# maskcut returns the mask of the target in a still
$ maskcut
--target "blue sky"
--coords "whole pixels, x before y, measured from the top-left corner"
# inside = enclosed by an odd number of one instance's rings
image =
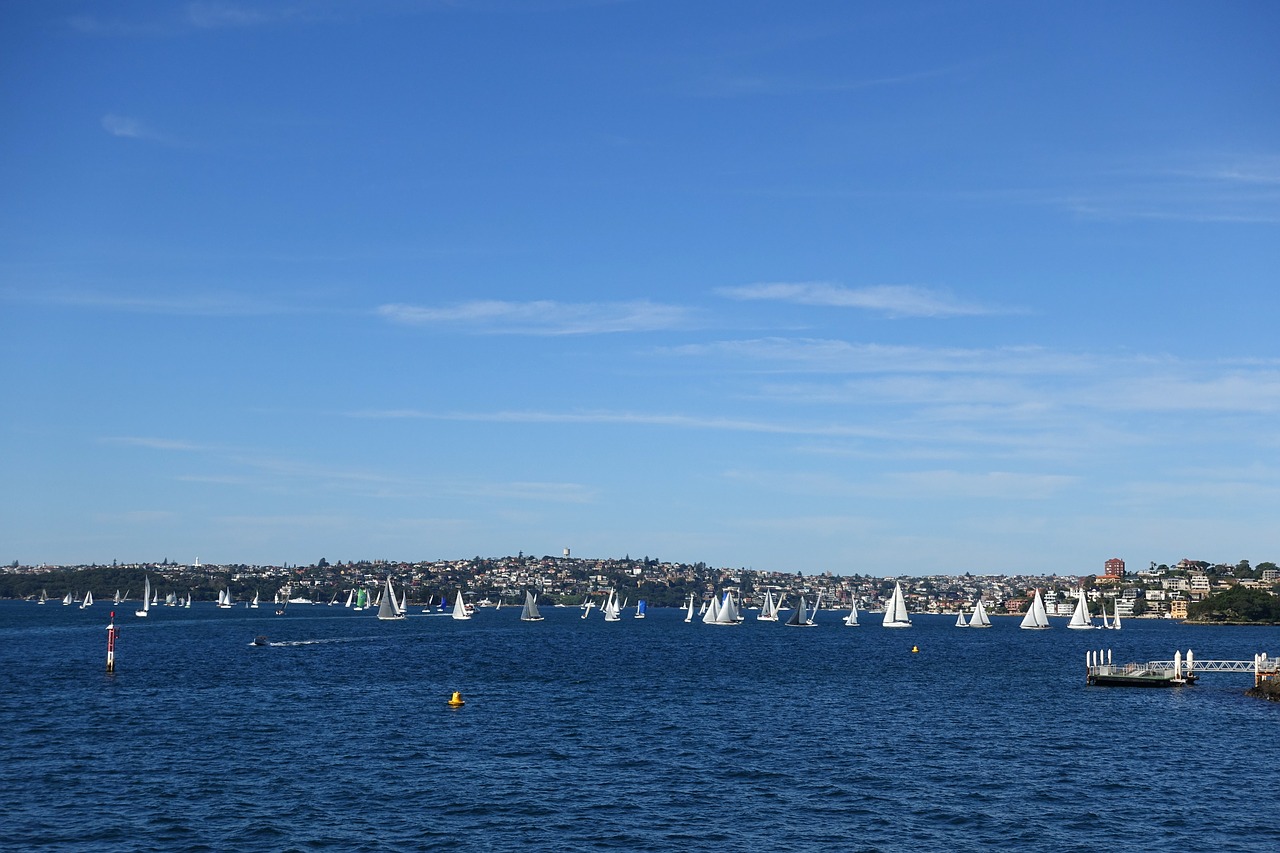
[[[0,560],[29,563],[167,559],[262,563],[548,554],[642,557],[810,573],[1095,573],[1105,561],[1280,560],[1280,295],[1280,6],[1274,3],[682,2],[56,2],[0,7],[0,437]]]

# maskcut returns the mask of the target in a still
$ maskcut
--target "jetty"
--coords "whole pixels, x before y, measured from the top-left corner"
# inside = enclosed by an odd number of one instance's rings
[[[1256,654],[1252,660],[1197,660],[1189,649],[1185,656],[1178,650],[1172,659],[1136,663],[1114,664],[1111,649],[1086,651],[1086,684],[1101,686],[1126,686],[1165,687],[1194,684],[1201,672],[1246,672],[1254,674],[1254,685],[1256,689],[1266,682],[1280,681],[1280,659],[1269,657],[1266,653]]]

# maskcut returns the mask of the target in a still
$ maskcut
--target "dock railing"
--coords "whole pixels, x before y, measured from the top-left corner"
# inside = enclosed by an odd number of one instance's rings
[[[1256,687],[1266,680],[1280,678],[1280,658],[1274,658],[1265,653],[1256,654],[1252,660],[1197,660],[1189,649],[1183,657],[1181,651],[1176,652],[1173,659],[1114,665],[1112,661],[1112,650],[1090,650],[1086,655],[1087,677],[1099,675],[1139,675],[1147,673],[1169,675],[1177,682],[1187,682],[1193,680],[1197,674],[1208,672],[1232,672],[1253,673]]]

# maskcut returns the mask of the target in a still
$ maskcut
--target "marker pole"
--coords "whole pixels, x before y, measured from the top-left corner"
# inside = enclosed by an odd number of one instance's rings
[[[117,633],[114,623],[115,612],[111,611],[111,621],[107,628],[107,654],[106,671],[113,674],[115,667],[115,644]]]

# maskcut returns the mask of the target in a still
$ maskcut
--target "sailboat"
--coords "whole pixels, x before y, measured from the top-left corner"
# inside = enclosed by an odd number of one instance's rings
[[[647,608],[647,601],[644,599],[640,599],[637,605],[636,613],[634,614],[634,618],[638,619],[642,619],[646,618]]]
[[[846,626],[854,627],[859,626],[858,617],[857,603],[856,598],[851,601],[851,608],[849,614],[844,618],[843,623]]]
[[[969,627],[968,622],[967,624],[963,611],[962,606],[958,611],[957,619],[954,626],[964,628]]]
[[[42,588],[37,604],[42,605],[46,604],[48,599],[46,590]]]
[[[1117,604],[1113,598],[1113,618],[1110,626],[1112,630],[1121,630],[1121,620]]]
[[[254,609],[259,608],[259,602],[260,598],[258,590],[255,590],[255,595],[250,604],[249,603],[249,607]]]
[[[460,588],[457,595],[451,613],[452,618],[456,620],[464,620],[472,618],[466,607],[463,594]]]
[[[520,618],[521,621],[543,621],[544,617],[541,616],[536,601],[536,596],[530,591],[526,590],[526,596],[523,609]]]
[[[900,583],[895,581],[894,592],[885,610],[882,626],[895,628],[910,627],[911,623],[903,595]]]
[[[345,602],[344,607],[348,609],[352,607],[355,595],[355,591],[353,587],[349,592]]]
[[[358,591],[356,603],[352,610],[358,611],[366,609],[368,605],[368,591],[364,588],[360,588]]]
[[[718,615],[719,607],[718,600],[713,594],[706,604],[703,612],[701,621],[705,624],[716,624]]]
[[[968,627],[973,628],[987,628],[991,627],[991,622],[980,597],[976,602],[974,611],[969,621]]]
[[[88,591],[80,605],[80,609],[83,609],[93,605],[93,599],[92,592]]]
[[[113,605],[118,605],[124,600],[119,589],[117,587],[113,600]]]
[[[377,616],[378,620],[389,620],[406,618],[406,614],[402,610],[395,595],[391,576],[387,575],[385,593],[382,597]]]
[[[402,593],[398,608],[399,613],[403,618],[407,613],[407,584]],[[336,600],[336,594],[335,596],[335,602]]]
[[[192,604],[192,594],[189,592],[186,598],[184,605],[183,604],[184,609],[190,609]]]
[[[1039,590],[1036,589],[1032,600],[1020,625],[1020,629],[1050,629],[1047,612]]]
[[[72,604],[74,600],[74,596],[72,592],[69,591],[64,597],[62,601],[63,606],[68,606]]]
[[[757,621],[777,621],[778,617],[778,604],[773,597],[771,590],[766,590],[765,598],[761,608],[760,612],[757,616]]]
[[[142,598],[142,607],[134,613],[138,617],[147,617],[150,605],[151,591],[149,579],[149,575],[144,577],[144,594]]]
[[[691,623],[695,614],[694,599],[694,594],[690,592],[687,610],[684,622]]]
[[[590,612],[594,605],[594,601],[592,599],[588,598],[585,603],[581,617],[583,619],[588,618]]]
[[[1078,590],[1077,604],[1067,627],[1071,629],[1092,629],[1096,627],[1092,623],[1083,587]]]
[[[816,622],[808,617],[807,610],[807,604],[803,595],[800,595],[798,603],[792,615],[785,624],[787,627],[811,627],[816,626]]]
[[[716,611],[716,618],[712,624],[719,625],[738,625],[741,621],[736,604],[730,591],[726,591]]]
[[[1102,624],[1100,628],[1110,630],[1111,628],[1111,624],[1106,610],[1105,599],[1101,599],[1100,604]]]
[[[610,590],[609,596],[606,602],[602,607],[605,621],[610,622],[620,621],[621,615],[620,616],[621,607],[618,602],[616,594],[616,590]]]
[[[218,607],[222,609],[228,609],[232,607],[234,603],[229,587],[219,593],[219,598]]]

